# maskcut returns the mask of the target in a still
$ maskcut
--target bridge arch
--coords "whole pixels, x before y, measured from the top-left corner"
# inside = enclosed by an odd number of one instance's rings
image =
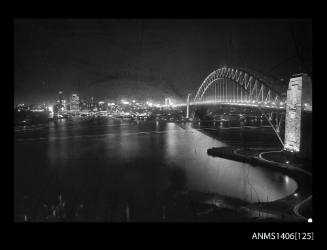
[[[226,79],[225,84],[231,85],[231,82],[237,85],[237,89],[238,88],[246,93],[249,98],[247,98],[246,102],[250,102],[255,104],[259,106],[263,106],[268,104],[275,107],[285,106],[285,97],[282,93],[282,91],[276,89],[275,82],[268,78],[258,73],[252,71],[234,67],[224,67],[219,68],[208,75],[202,83],[197,92],[194,99],[194,103],[199,104],[204,103],[203,97],[205,96],[206,92],[211,85],[218,80],[222,80]],[[233,102],[241,102],[244,100],[239,100],[233,95]],[[225,93],[221,92],[217,95],[224,95]],[[220,97],[219,100],[223,100]]]

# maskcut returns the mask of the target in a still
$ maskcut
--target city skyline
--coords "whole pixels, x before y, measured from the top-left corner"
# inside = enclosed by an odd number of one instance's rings
[[[122,100],[129,101],[129,102],[136,101],[142,103],[152,102],[155,103],[160,104],[164,104],[166,105],[168,99],[171,104],[174,102],[174,104],[182,104],[178,102],[176,102],[173,98],[166,96],[164,97],[160,100],[155,100],[148,98],[139,98],[129,97],[126,95],[122,95],[119,97],[107,98],[109,97],[98,98],[93,96],[89,96],[85,95],[81,96],[77,93],[76,92],[72,93],[65,93],[62,91],[58,91],[58,93],[54,94],[53,95],[50,99],[42,101],[36,102],[35,100],[30,102],[15,102],[14,105],[15,107],[23,105],[28,106],[32,106],[51,105],[55,105],[55,104],[60,102],[60,99],[61,100],[67,103],[71,101],[73,95],[77,95],[79,98],[79,102],[81,103],[85,101],[94,103],[103,102],[109,103],[113,102],[117,102],[118,103],[124,101]]]

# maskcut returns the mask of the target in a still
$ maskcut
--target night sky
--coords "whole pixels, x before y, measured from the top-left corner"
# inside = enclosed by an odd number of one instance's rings
[[[306,72],[311,75],[312,59],[312,20],[268,20],[186,19],[99,19],[15,19],[14,24],[14,61],[15,103],[44,103],[56,101],[58,90],[63,90],[65,98],[76,92],[82,97],[93,97],[97,100],[128,98],[143,100],[164,101],[165,97],[170,96],[181,100],[186,99],[187,93],[195,93],[202,82],[208,74],[222,65],[248,68],[278,78],[288,79],[293,73]]]

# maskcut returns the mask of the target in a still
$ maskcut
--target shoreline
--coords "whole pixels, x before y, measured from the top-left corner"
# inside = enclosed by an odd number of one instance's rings
[[[303,169],[290,164],[284,164],[265,159],[262,155],[271,152],[277,152],[275,151],[268,151],[264,149],[253,149],[252,154],[248,148],[247,151],[248,156],[239,152],[243,149],[242,148],[233,147],[227,146],[229,147],[213,148],[207,150],[209,156],[220,157],[231,160],[248,163],[254,167],[263,167],[278,171],[289,176],[298,183],[297,189],[291,194],[279,200],[268,202],[259,202],[251,204],[248,207],[252,209],[259,209],[262,211],[272,212],[278,214],[296,216],[301,221],[305,221],[308,219],[300,213],[301,208],[311,200],[312,196],[311,191],[307,191],[312,187],[311,173]]]

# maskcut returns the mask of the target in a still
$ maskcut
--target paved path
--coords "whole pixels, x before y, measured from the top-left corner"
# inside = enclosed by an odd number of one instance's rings
[[[265,159],[263,156],[265,154],[269,153],[282,152],[282,150],[278,150],[280,151],[273,151],[263,152],[258,155],[258,158],[263,161],[266,162],[268,162],[277,165],[278,167],[285,168],[289,170],[291,170],[301,172],[311,177],[312,177],[312,174],[309,172],[305,170],[294,166],[289,164],[280,163]],[[306,220],[309,218],[306,218],[300,214],[299,210],[304,204],[308,202],[312,199],[312,195],[310,195],[310,196],[300,202],[293,207],[293,212],[298,216]]]

